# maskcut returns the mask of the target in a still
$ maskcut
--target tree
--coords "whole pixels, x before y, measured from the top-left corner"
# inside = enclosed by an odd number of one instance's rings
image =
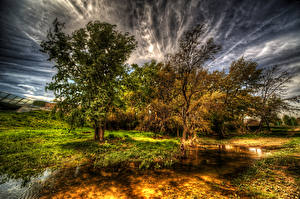
[[[177,91],[174,85],[176,76],[174,70],[170,66],[166,65],[160,65],[160,67],[153,79],[152,89],[153,91],[153,97],[147,107],[148,114],[145,114],[145,121],[151,124],[152,128],[156,129],[156,131],[161,132],[165,132],[170,131],[177,130],[180,125],[174,113],[174,109],[176,106]]]
[[[214,96],[211,100],[211,105],[209,111],[212,122],[212,129],[222,138],[224,138],[227,128],[231,127],[231,129],[237,128],[243,125],[243,121],[245,116],[251,116],[252,105],[257,99],[257,97],[253,96],[258,86],[258,82],[261,71],[260,69],[257,69],[257,63],[251,61],[246,61],[243,57],[233,62],[232,63],[227,74],[223,72],[218,76],[219,81],[214,82],[218,87],[217,91],[219,94]]]
[[[284,124],[288,126],[294,126],[298,125],[297,120],[295,117],[291,117],[287,115],[284,115],[282,121],[283,119]]]
[[[197,111],[198,103],[191,103],[197,98],[198,98],[205,93],[204,91],[209,89],[210,85],[206,83],[208,72],[205,68],[206,62],[213,59],[215,54],[220,50],[220,46],[215,44],[212,38],[205,41],[202,41],[201,39],[206,29],[204,25],[198,25],[191,30],[186,32],[181,38],[179,42],[178,50],[173,54],[168,57],[168,62],[167,64],[174,68],[176,76],[175,89],[179,91],[177,99],[177,114],[181,119],[183,126],[183,132],[182,139],[186,140],[187,136],[191,135],[192,120],[194,115]]]
[[[291,125],[293,126],[297,126],[298,125],[297,120],[295,117],[291,117]]]
[[[126,101],[128,102],[128,106],[134,107],[138,112],[144,110],[145,108],[151,101],[155,96],[156,95],[155,88],[157,84],[158,76],[159,71],[160,71],[163,66],[163,64],[162,63],[158,63],[154,60],[150,61],[152,62],[146,63],[140,66],[134,63],[131,67],[131,71],[127,76],[126,80],[127,82],[126,87],[126,91],[125,96],[127,100]]]
[[[157,132],[165,132],[170,130],[170,127],[175,129],[177,124],[172,116],[172,101],[175,96],[173,95],[174,87],[174,78],[175,80],[174,72],[171,68],[161,63],[156,63],[153,59],[152,61],[141,66],[136,65],[132,65],[132,72],[128,76],[128,86],[126,94],[126,97],[129,107],[134,107],[136,111],[139,116],[139,123],[140,121],[139,129]]]
[[[49,60],[55,63],[54,67],[57,69],[57,73],[53,76],[53,81],[47,85],[46,89],[53,91],[56,98],[56,111],[62,112],[72,127],[80,125],[87,121],[92,125],[95,131],[95,140],[103,141],[104,137],[105,125],[108,114],[115,107],[121,105],[121,100],[120,96],[124,74],[126,74],[126,67],[125,63],[136,46],[135,38],[127,33],[122,33],[116,30],[116,26],[110,24],[97,21],[89,22],[85,27],[75,31],[70,35],[63,32],[64,24],[59,22],[57,19],[53,22],[53,30],[48,31],[47,40],[41,42],[42,52],[49,54]]]
[[[284,115],[282,119],[285,125],[289,125],[287,126],[291,125],[291,119],[288,115]]]
[[[286,96],[287,88],[286,84],[290,82],[294,75],[288,70],[283,70],[277,65],[269,67],[263,70],[260,77],[260,86],[258,90],[257,95],[261,98],[256,105],[256,114],[261,120],[259,129],[261,129],[264,123],[270,131],[270,121],[277,117],[277,115],[280,111],[285,110],[289,111],[295,108],[288,103],[295,98],[288,99],[284,99],[283,96]]]

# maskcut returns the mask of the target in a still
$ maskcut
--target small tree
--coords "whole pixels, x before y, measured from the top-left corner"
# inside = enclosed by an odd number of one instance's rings
[[[64,25],[56,19],[53,23],[54,28],[48,32],[47,39],[41,43],[42,51],[49,55],[49,60],[55,62],[54,66],[57,70],[52,82],[47,85],[46,89],[54,91],[56,103],[56,110],[60,112],[65,116],[72,127],[83,124],[86,121],[90,122],[95,130],[95,140],[103,141],[104,137],[105,125],[108,114],[112,108],[121,104],[120,97],[121,87],[126,68],[125,63],[136,46],[135,38],[127,33],[122,33],[116,30],[116,26],[110,24],[97,21],[89,22],[85,27],[75,31],[70,35],[63,32]]]

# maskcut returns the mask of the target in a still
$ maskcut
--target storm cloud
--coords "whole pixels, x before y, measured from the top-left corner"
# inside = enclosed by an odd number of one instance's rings
[[[45,39],[48,30],[51,26],[52,21],[56,18],[66,23],[66,30],[69,34],[74,30],[84,26],[88,22],[92,20],[98,20],[116,24],[121,31],[127,31],[134,35],[138,42],[138,48],[127,62],[141,64],[152,59],[162,60],[165,54],[173,52],[176,48],[178,40],[184,32],[196,24],[203,23],[207,25],[207,31],[203,36],[203,40],[212,37],[216,43],[222,45],[222,51],[216,55],[216,59],[210,64],[213,69],[226,69],[232,61],[242,56],[258,62],[259,67],[267,67],[275,64],[287,69],[293,70],[296,74],[294,82],[289,85],[289,96],[299,95],[300,71],[300,1],[275,0],[269,1],[251,0],[125,0],[14,0],[1,0],[0,37],[0,90],[23,96],[49,100],[54,96],[44,90],[46,83],[50,82],[55,70],[52,68],[53,64],[47,61],[47,56],[38,51],[40,42]]]

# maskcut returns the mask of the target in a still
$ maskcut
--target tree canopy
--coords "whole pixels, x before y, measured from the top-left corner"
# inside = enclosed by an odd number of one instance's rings
[[[117,30],[115,25],[99,22],[100,21],[89,22],[85,27],[75,31],[70,35],[63,32],[64,25],[57,20],[53,22],[53,29],[48,32],[47,39],[41,43],[42,51],[49,55],[49,60],[54,61],[57,72],[53,78],[53,81],[46,86],[48,90],[54,91],[56,99],[56,110],[62,112],[72,126],[81,125],[86,121],[90,122],[95,130],[95,140],[103,140],[104,136],[105,124],[108,113],[115,107],[121,105],[120,96],[124,74],[126,73],[127,67],[125,63],[131,53],[136,47],[137,44],[134,38],[127,33],[123,33]]]

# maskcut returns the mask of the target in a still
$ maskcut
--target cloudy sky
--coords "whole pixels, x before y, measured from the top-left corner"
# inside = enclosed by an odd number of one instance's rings
[[[70,33],[74,30],[84,26],[88,21],[98,20],[116,24],[120,30],[129,32],[136,36],[139,46],[128,62],[141,64],[152,59],[162,60],[165,53],[172,52],[176,47],[177,41],[184,32],[196,24],[203,23],[207,24],[208,29],[202,39],[213,37],[216,43],[221,45],[223,50],[217,54],[216,58],[211,64],[213,68],[218,69],[227,68],[232,61],[242,56],[257,61],[260,67],[267,67],[275,64],[279,65],[284,69],[290,69],[295,73],[295,77],[289,87],[289,96],[300,95],[300,0],[294,0],[173,0],[0,0],[0,90],[26,97],[33,97],[37,99],[51,100],[53,95],[44,91],[45,84],[50,81],[55,71],[52,67],[52,63],[47,62],[47,56],[39,52],[39,44],[45,37],[52,22],[56,17],[66,23],[66,31]]]

